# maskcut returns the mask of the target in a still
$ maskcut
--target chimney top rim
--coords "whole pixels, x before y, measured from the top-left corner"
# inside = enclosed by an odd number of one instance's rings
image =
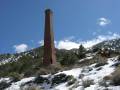
[[[51,9],[47,9],[46,8],[45,13],[53,13]]]

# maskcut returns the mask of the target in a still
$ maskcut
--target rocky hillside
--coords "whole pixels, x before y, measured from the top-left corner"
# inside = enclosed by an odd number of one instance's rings
[[[106,48],[113,51],[118,52],[120,52],[120,39],[112,39],[114,40],[110,40],[102,42],[94,46],[93,45],[93,49],[98,48]]]
[[[42,59],[43,53],[43,47],[39,47],[22,53],[14,54],[8,54],[10,53],[6,54],[0,54],[0,63],[4,63],[2,64],[9,62],[16,61],[21,57],[26,55],[27,56],[37,57],[41,57]],[[87,51],[93,51],[99,48],[99,49],[106,48],[113,51],[118,52],[120,51],[120,39],[114,39],[112,40],[104,41],[98,44],[93,46],[94,47],[90,48],[92,49]],[[78,50],[79,49],[66,50],[64,49],[60,50],[56,49],[58,58],[62,56],[62,52],[64,55],[64,52],[77,52]]]
[[[76,68],[69,70],[63,71],[59,71],[59,72],[54,74],[40,75],[36,77],[32,77],[24,78],[19,81],[14,81],[10,78],[1,78],[0,81],[0,86],[1,90],[3,89],[8,90],[119,90],[120,88],[120,77],[119,79],[120,71],[120,67],[116,65],[120,62],[119,61],[118,57],[112,57],[114,58],[110,58],[106,59],[106,63],[96,63],[86,66],[80,68]]]
[[[94,46],[89,49],[85,49],[82,45],[78,49],[66,50],[60,50],[56,49],[57,60],[58,64],[57,65],[45,66],[42,64],[43,56],[43,47],[40,47],[32,50],[17,54],[4,54],[0,55],[0,90],[119,90],[120,88],[120,49],[120,39],[115,39],[113,40],[105,41]]]

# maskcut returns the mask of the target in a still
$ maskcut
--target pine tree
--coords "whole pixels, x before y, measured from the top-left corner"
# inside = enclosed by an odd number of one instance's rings
[[[80,59],[87,57],[86,56],[86,50],[82,44],[79,46],[78,53],[79,60]]]

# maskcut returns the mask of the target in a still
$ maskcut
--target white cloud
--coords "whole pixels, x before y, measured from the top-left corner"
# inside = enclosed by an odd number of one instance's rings
[[[90,40],[82,42],[81,42],[84,46],[84,47],[88,48],[92,47],[92,46],[104,41],[108,40],[117,39],[115,38],[120,38],[120,35],[119,35],[115,33],[111,34],[113,35],[101,35],[97,36],[97,38]]]
[[[101,26],[105,26],[111,23],[112,22],[108,19],[103,17],[101,18],[99,18],[97,22],[97,24]]]
[[[82,44],[85,48],[89,48],[92,47],[92,46],[97,44],[101,42],[106,40],[110,40],[118,38],[120,38],[120,35],[119,35],[115,33],[114,33],[110,35],[100,35],[96,37],[96,38],[91,40],[83,41],[78,42],[69,40],[64,40],[56,41],[56,46],[55,44],[56,48],[61,49],[65,49],[69,50],[75,48],[79,48],[79,44],[80,46]]]
[[[43,46],[44,44],[44,40],[42,40],[37,43],[41,45],[39,46]]]
[[[80,44],[79,43],[68,40],[62,40],[60,41],[59,41],[56,43],[56,47],[59,49],[65,49],[69,50],[73,48],[78,48]]]
[[[20,45],[15,45],[13,46],[16,52],[18,53],[23,52],[27,50],[28,50],[28,45],[26,44],[18,44]]]

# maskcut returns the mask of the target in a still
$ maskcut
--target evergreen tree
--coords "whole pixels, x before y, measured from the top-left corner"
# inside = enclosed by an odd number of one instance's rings
[[[85,53],[86,55],[86,49],[84,48],[82,44],[79,46],[78,53],[79,60],[80,59],[85,58],[86,57]]]

